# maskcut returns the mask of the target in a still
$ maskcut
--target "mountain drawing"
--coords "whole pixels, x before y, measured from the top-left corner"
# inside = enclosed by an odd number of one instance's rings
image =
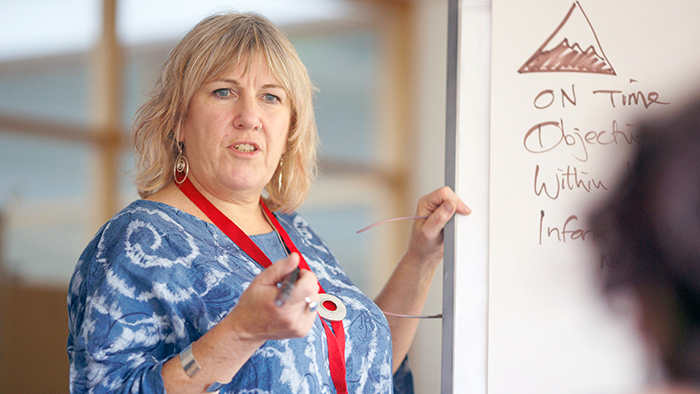
[[[563,20],[552,34],[544,43],[522,66],[517,72],[521,73],[548,72],[563,72],[590,73],[616,75],[615,71],[605,55],[595,32],[589,20],[578,1],[575,1]]]

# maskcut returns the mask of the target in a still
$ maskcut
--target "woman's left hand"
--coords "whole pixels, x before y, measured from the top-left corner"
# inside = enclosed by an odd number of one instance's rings
[[[421,313],[427,297],[435,270],[443,255],[443,228],[455,213],[467,215],[472,212],[449,187],[443,187],[423,197],[419,200],[415,216],[423,216],[427,218],[414,220],[408,249],[399,262],[384,288],[375,301],[383,311],[407,315],[417,315]],[[417,328],[417,319],[390,318],[388,320],[392,335],[393,371],[397,370],[407,354]]]
[[[445,186],[423,197],[419,200],[416,212],[416,216],[427,216],[426,219],[415,219],[412,229],[409,246],[407,253],[413,255],[421,261],[438,263],[442,258],[444,249],[443,240],[443,229],[447,222],[452,218],[455,213],[466,215],[470,214],[471,210],[449,187]]]

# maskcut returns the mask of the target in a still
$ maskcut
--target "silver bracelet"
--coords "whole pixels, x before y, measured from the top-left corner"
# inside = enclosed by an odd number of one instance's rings
[[[182,367],[184,371],[189,377],[193,377],[201,368],[194,357],[190,344],[184,349],[179,353],[180,361]]]
[[[194,357],[190,344],[184,349],[179,353],[180,361],[182,367],[184,371],[190,378],[194,376],[201,368]],[[226,384],[218,382],[215,382],[206,389],[207,392],[215,392],[220,390]]]
[[[225,384],[219,382],[215,382],[209,386],[206,390],[206,392],[216,392],[220,390],[221,388],[225,386]]]

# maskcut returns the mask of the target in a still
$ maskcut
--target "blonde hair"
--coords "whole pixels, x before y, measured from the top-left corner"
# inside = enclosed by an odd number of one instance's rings
[[[210,16],[198,23],[180,42],[171,53],[161,72],[150,99],[138,110],[132,128],[131,141],[137,152],[136,184],[140,197],[145,198],[173,182],[173,167],[178,153],[177,136],[195,92],[204,84],[245,62],[245,74],[249,71],[253,58],[259,54],[265,58],[271,73],[281,84],[291,99],[291,118],[286,149],[281,162],[267,186],[265,200],[271,210],[293,211],[305,200],[316,172],[316,157],[317,133],[313,109],[313,88],[306,69],[286,36],[264,16],[248,13],[224,13]]]

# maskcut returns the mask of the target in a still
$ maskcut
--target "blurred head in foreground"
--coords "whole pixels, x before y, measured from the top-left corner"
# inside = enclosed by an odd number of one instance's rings
[[[640,143],[630,162],[630,170],[610,197],[591,217],[597,236],[596,243],[609,263],[601,271],[604,293],[610,297],[620,293],[631,294],[639,303],[641,309],[640,328],[649,345],[658,351],[668,381],[696,386],[700,385],[700,100],[670,118],[644,123],[638,128]]]

